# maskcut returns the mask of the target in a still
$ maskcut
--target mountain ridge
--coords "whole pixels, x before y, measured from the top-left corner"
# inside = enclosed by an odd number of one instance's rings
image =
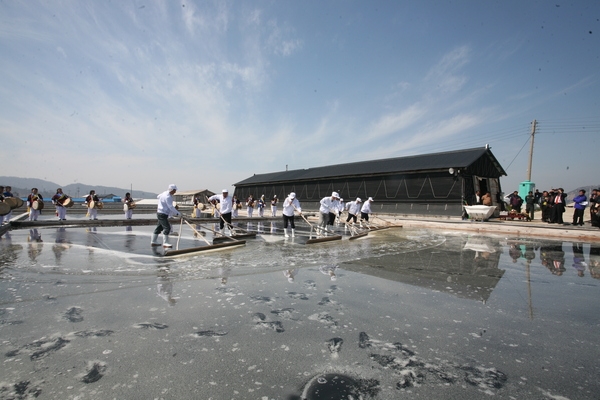
[[[84,197],[88,194],[90,190],[95,190],[97,195],[102,196],[113,194],[117,196],[124,197],[126,192],[131,192],[133,198],[155,198],[158,194],[153,192],[131,189],[127,189],[115,187],[95,185],[96,186],[83,183],[74,183],[66,185],[60,185],[51,181],[35,178],[24,178],[9,176],[0,176],[0,185],[8,185],[12,187],[12,193],[18,197],[27,197],[33,187],[37,187],[43,198],[50,198],[55,194],[57,188],[62,188],[64,193],[72,197]]]

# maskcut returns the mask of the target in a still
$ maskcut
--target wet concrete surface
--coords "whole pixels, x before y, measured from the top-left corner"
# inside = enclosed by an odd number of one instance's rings
[[[284,239],[280,223],[250,224],[242,228],[261,232],[257,238],[231,250],[172,258],[153,253],[149,245],[152,226],[80,228],[59,227],[15,230],[0,238],[0,327],[2,367],[0,398],[96,399],[115,398],[296,399],[486,398],[593,399],[599,394],[598,333],[600,322],[596,308],[600,292],[600,248],[598,244],[413,228],[389,229],[371,233],[363,238],[306,245],[304,236]],[[203,242],[184,226],[179,246],[199,246]],[[210,241],[212,232],[201,231]],[[299,234],[308,227],[298,225]]]

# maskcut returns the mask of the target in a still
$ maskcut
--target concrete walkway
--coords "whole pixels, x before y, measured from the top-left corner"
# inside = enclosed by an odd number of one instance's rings
[[[419,218],[408,216],[379,215],[383,220],[406,227],[451,230],[473,232],[480,234],[490,234],[507,236],[561,239],[568,241],[587,242],[600,242],[600,228],[592,226],[588,219],[583,226],[574,226],[570,224],[559,225],[542,222],[536,214],[534,221],[491,219],[485,222],[469,220],[464,221],[459,218],[427,218],[423,217]],[[572,209],[567,209],[564,215],[564,221],[572,221]]]

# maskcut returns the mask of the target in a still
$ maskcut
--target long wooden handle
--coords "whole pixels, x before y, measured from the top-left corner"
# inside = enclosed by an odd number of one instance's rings
[[[176,250],[178,250],[180,240],[181,236],[183,222],[183,218],[182,218],[180,223],[180,227],[178,236],[176,246]]]
[[[313,228],[313,226],[304,216],[300,211],[298,211],[298,210],[292,203],[292,205],[296,212],[297,210],[302,218],[311,228]]]
[[[235,237],[223,235],[224,236],[227,238],[232,240],[236,242],[241,242],[240,240],[233,238]],[[202,225],[204,229],[206,229],[214,233],[220,234],[221,233],[214,230]]]
[[[206,245],[212,245],[212,243],[211,243],[199,232],[184,218],[182,218],[182,221],[185,221],[188,226],[200,237],[208,244]]]

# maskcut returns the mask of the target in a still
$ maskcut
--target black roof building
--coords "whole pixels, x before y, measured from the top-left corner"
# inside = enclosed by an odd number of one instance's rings
[[[296,170],[257,174],[235,184],[235,193],[241,200],[252,194],[257,198],[264,194],[266,198],[272,198],[275,194],[279,198],[284,198],[291,192],[295,192],[303,208],[317,208],[318,202],[333,191],[338,192],[348,202],[360,196],[363,200],[369,197],[374,197],[373,211],[393,212],[404,214],[420,214],[461,215],[463,202],[470,203],[475,191],[490,192],[495,205],[500,191],[500,177],[507,174],[491,152],[490,147],[486,147],[429,154],[350,163]]]

